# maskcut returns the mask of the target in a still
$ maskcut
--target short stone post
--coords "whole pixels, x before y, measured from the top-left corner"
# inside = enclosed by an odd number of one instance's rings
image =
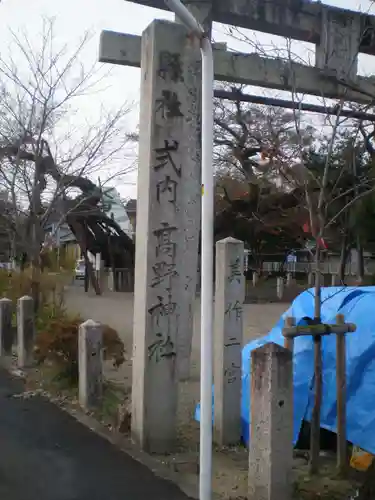
[[[12,317],[12,301],[6,298],[2,298],[0,301],[0,356],[10,356],[12,353],[13,338]]]
[[[284,278],[282,277],[278,277],[277,280],[277,296],[280,301],[283,297],[284,293]]]
[[[339,278],[338,275],[334,274],[332,274],[331,279],[331,286],[333,287],[338,286],[339,282]]]
[[[286,284],[288,287],[291,286],[293,279],[293,274],[290,272],[288,272],[286,278]]]
[[[221,445],[229,445],[239,443],[241,436],[241,353],[243,330],[243,307],[245,292],[245,281],[243,270],[244,242],[229,237],[216,243],[216,284],[215,297],[214,346],[215,350],[214,365],[214,433],[216,442]]]
[[[114,274],[112,269],[109,269],[108,272],[108,284],[107,286],[109,291],[115,291],[115,287]]]
[[[83,408],[88,409],[96,406],[100,403],[102,395],[102,325],[91,320],[88,320],[80,325],[78,336],[78,353],[79,375],[79,403]]]
[[[258,275],[258,274],[255,270],[252,275],[252,281],[254,288],[257,285],[259,276]]]
[[[101,254],[99,253],[97,254],[95,254],[94,259],[95,269],[95,273],[98,284],[101,285],[101,275],[102,265]]]
[[[24,368],[31,365],[33,361],[33,354],[35,338],[34,306],[34,301],[30,296],[25,296],[18,299],[17,306],[17,346],[18,368]]]
[[[248,496],[248,500],[290,500],[292,495],[293,437],[293,375],[292,352],[271,342],[253,351],[251,357],[251,392],[250,399],[251,403]]]

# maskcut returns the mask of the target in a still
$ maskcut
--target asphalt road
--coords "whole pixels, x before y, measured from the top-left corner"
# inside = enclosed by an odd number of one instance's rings
[[[0,370],[0,500],[7,500],[181,500],[189,500],[174,484],[156,477],[151,471],[92,432],[53,404],[39,397],[26,399],[13,396],[23,391],[22,381],[12,379],[6,372]]]

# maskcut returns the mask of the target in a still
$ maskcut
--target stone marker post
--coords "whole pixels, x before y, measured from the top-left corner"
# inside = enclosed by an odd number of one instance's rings
[[[338,275],[334,274],[332,274],[331,279],[331,286],[333,287],[338,286],[340,282],[339,277]]]
[[[132,393],[132,435],[142,448],[152,452],[169,452],[175,446],[176,426],[177,392],[179,374],[178,365],[185,354],[190,357],[189,342],[184,336],[193,333],[184,328],[192,311],[187,305],[187,290],[195,294],[194,280],[197,272],[196,258],[186,258],[185,253],[187,239],[185,207],[187,190],[191,184],[184,180],[196,170],[195,152],[187,153],[187,149],[192,145],[186,130],[186,120],[191,118],[191,96],[188,91],[183,61],[185,47],[189,40],[186,29],[181,25],[163,21],[154,21],[142,34],[142,64],[138,187],[137,206],[142,207],[137,217],[134,316],[133,384]]]
[[[241,354],[243,330],[243,307],[245,292],[245,283],[243,266],[244,262],[244,242],[229,237],[216,243],[216,278],[214,332],[214,422],[215,438],[219,445],[229,445],[239,443],[241,435]]]
[[[115,284],[114,279],[115,279],[114,275],[113,270],[112,268],[109,268],[108,273],[108,290],[111,291],[115,291]]]
[[[286,284],[288,287],[291,286],[293,279],[293,274],[290,272],[288,272],[286,278]]]
[[[277,280],[277,296],[280,301],[283,297],[284,293],[284,278],[282,277],[278,277]]]
[[[249,467],[248,484],[249,491],[248,500],[290,500],[292,496],[292,480],[291,476],[293,461],[293,378],[292,352],[271,342],[253,351],[251,355],[251,392],[250,399],[251,403]]]
[[[34,301],[30,296],[25,296],[18,299],[17,306],[17,345],[18,367],[23,368],[31,365],[33,361],[33,353],[35,338],[34,306]]]
[[[12,353],[13,338],[12,317],[12,301],[6,298],[2,298],[0,301],[0,356],[10,356]]]
[[[91,320],[88,320],[79,326],[78,339],[79,391],[79,403],[83,408],[88,409],[96,406],[100,403],[102,395],[102,367],[103,363],[102,356],[102,325]]]
[[[255,271],[253,271],[252,278],[252,283],[254,287],[258,284],[258,279],[259,277],[257,272]]]

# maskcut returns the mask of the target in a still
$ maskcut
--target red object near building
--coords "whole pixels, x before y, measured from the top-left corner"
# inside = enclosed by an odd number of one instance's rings
[[[327,250],[326,249],[328,248],[324,238],[321,238],[317,239],[317,244],[318,248]],[[315,237],[315,235],[313,235],[310,227],[310,222],[308,221],[303,224],[302,228],[305,233],[308,233]]]

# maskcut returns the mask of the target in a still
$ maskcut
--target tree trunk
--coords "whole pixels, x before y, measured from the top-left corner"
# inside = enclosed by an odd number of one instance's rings
[[[89,277],[87,261],[89,259],[86,259],[86,255],[84,254],[85,267],[84,284],[84,289],[85,293],[88,293],[89,287]]]
[[[40,285],[41,275],[41,265],[40,256],[41,246],[40,235],[41,233],[38,218],[32,214],[32,224],[31,259],[31,295],[33,299],[34,307],[34,311],[36,315],[38,311],[40,306],[40,295],[41,289]]]
[[[88,254],[86,242],[84,233],[79,223],[73,222],[71,219],[70,223],[74,229],[75,234],[78,243],[84,256],[85,262],[85,267],[89,281],[91,281],[93,287],[95,291],[96,295],[101,295],[101,290],[99,284],[92,266],[90,261],[88,258]]]
[[[365,271],[364,266],[364,260],[363,247],[359,236],[357,236],[357,273],[358,284],[363,284]]]
[[[94,288],[96,295],[100,295],[101,293],[97,278],[96,277],[94,270],[87,253],[88,252],[84,251],[85,267],[85,293],[86,291],[87,293],[90,280]],[[86,281],[86,277],[87,275],[87,279]]]
[[[40,254],[44,238],[44,233],[41,225],[40,216],[42,212],[42,204],[41,197],[42,189],[43,169],[41,168],[42,160],[40,154],[42,153],[40,144],[36,144],[35,163],[35,168],[31,196],[30,218],[31,226],[31,254],[32,282],[31,286],[32,292],[32,297],[34,301],[34,310],[36,314],[39,310],[40,300],[40,287],[41,261]]]
[[[311,430],[310,457],[310,474],[317,474],[319,467],[320,441],[321,405],[322,403],[322,359],[321,336],[314,336],[314,368],[315,390],[314,406],[312,411]],[[321,284],[320,261],[320,251],[317,239],[316,244],[315,267],[315,285],[314,308],[314,323],[321,323]]]
[[[345,275],[346,265],[348,257],[348,234],[346,230],[345,231],[342,239],[341,246],[341,250],[339,268],[339,274],[338,272],[339,279],[342,284],[345,282]]]
[[[118,292],[117,282],[116,277],[116,266],[114,257],[113,253],[113,249],[111,241],[111,239],[109,236],[108,241],[108,252],[110,260],[110,267],[112,271],[113,281],[113,291]]]

